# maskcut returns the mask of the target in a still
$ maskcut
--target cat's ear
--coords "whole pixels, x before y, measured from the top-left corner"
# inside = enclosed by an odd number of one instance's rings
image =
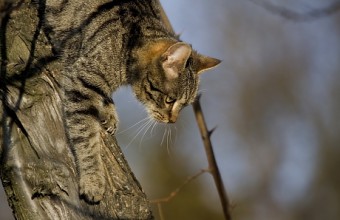
[[[200,74],[207,70],[208,70],[215,67],[216,66],[220,63],[221,63],[221,60],[214,58],[198,54],[197,61],[197,73]]]
[[[162,66],[164,70],[166,76],[169,80],[177,78],[180,72],[184,69],[188,59],[191,55],[192,49],[188,44],[181,42],[179,42],[172,45],[163,53],[162,58]]]

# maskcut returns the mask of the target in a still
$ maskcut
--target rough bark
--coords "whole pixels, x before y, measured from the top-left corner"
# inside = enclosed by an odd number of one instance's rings
[[[1,58],[0,93],[1,97],[0,110],[1,127],[0,131],[1,149],[1,178],[11,207],[16,219],[45,219],[152,219],[149,203],[138,182],[131,171],[114,137],[102,133],[103,146],[101,155],[106,166],[105,176],[108,183],[104,199],[98,204],[89,204],[79,198],[77,174],[73,155],[67,143],[61,108],[60,89],[58,85],[59,69],[62,68],[54,56],[49,42],[41,28],[41,18],[40,13],[43,0],[38,4],[27,0],[7,1],[0,0],[0,17],[1,27],[0,40]]]

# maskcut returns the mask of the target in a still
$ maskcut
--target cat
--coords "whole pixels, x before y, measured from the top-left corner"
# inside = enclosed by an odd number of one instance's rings
[[[44,28],[53,46],[54,50],[63,66],[61,84],[63,88],[63,108],[67,133],[71,147],[74,153],[79,177],[79,196],[89,203],[97,203],[102,200],[106,187],[103,163],[101,159],[101,148],[102,142],[100,133],[104,131],[114,135],[117,128],[118,119],[111,95],[118,87],[126,85],[131,86],[136,97],[145,107],[149,115],[157,121],[164,123],[174,123],[177,119],[180,110],[194,101],[197,94],[200,73],[220,64],[220,60],[202,55],[192,49],[191,45],[181,41],[174,33],[166,28],[162,21],[160,13],[160,6],[157,0],[101,0],[91,1],[69,0],[47,0],[44,9]]]

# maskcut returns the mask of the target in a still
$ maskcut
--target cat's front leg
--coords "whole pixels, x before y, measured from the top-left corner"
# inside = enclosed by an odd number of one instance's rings
[[[102,200],[105,190],[106,185],[104,164],[103,164],[101,156],[102,141],[100,133],[102,130],[101,126],[99,122],[86,115],[78,114],[74,114],[74,115],[66,117],[66,121],[68,126],[68,131],[70,140],[76,159],[77,168],[79,176],[79,190],[80,196],[90,203],[96,203]]]
[[[102,141],[100,133],[102,130],[100,123],[96,120],[87,115],[80,114],[67,115],[66,118],[67,128],[69,137],[75,157],[79,176],[79,190],[80,196],[90,203],[96,203],[102,200],[105,190],[106,184],[105,175],[105,171],[101,156]]]
[[[90,203],[96,203],[102,200],[106,187],[105,171],[101,156],[103,141],[101,135],[103,128],[101,124],[101,119],[103,106],[102,97],[92,90],[78,86],[77,81],[72,79],[68,81],[67,76],[64,81],[64,96],[63,105],[67,130],[68,135],[72,150],[74,152],[79,178],[79,190],[80,196]],[[73,84],[67,82],[74,82]]]

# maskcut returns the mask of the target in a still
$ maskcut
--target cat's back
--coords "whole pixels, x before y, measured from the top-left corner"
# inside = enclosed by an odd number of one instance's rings
[[[88,48],[90,44],[96,44],[96,41],[99,42],[105,37],[109,35],[118,41],[117,37],[113,36],[120,31],[121,27],[118,10],[123,1],[119,0],[97,0],[93,1],[87,0],[83,1],[79,0],[47,0],[45,10],[45,27],[48,31],[52,44],[57,51],[68,50],[79,50],[82,48]]]

